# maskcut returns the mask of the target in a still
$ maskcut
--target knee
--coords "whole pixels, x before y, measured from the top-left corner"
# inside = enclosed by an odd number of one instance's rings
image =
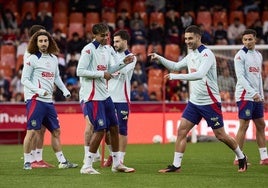
[[[59,137],[60,135],[60,129],[57,129],[53,131],[52,134],[53,137]]]

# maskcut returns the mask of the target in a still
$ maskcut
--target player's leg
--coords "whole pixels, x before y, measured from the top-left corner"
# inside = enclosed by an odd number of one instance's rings
[[[111,144],[110,131],[107,131],[105,135],[105,142],[108,149],[109,155],[109,156],[105,162],[104,162],[103,166],[105,167],[109,167],[111,166],[113,162],[112,153],[112,148]]]
[[[69,162],[65,157],[63,153],[62,148],[60,137],[61,130],[60,129],[57,113],[53,104],[50,103],[45,105],[47,105],[47,114],[44,120],[45,123],[44,124],[46,127],[51,133],[51,144],[57,159],[59,163],[58,167],[61,168],[76,168],[78,165],[74,163]]]
[[[109,123],[110,138],[112,149],[112,156],[113,160],[112,169],[113,172],[123,172],[127,173],[131,172],[135,172],[135,169],[133,168],[127,167],[120,162],[119,147],[119,135],[118,137],[119,131],[118,124],[118,120],[115,113],[115,107],[113,102],[110,97],[105,101],[105,113],[107,118],[107,122]]]
[[[177,138],[175,144],[175,149],[173,161],[173,164],[168,166],[167,168],[159,170],[158,172],[162,173],[171,172],[180,172],[182,159],[186,148],[187,139],[187,135],[190,130],[194,127],[194,125],[199,123],[202,117],[198,110],[197,106],[190,102],[188,102],[186,107],[182,115],[181,121],[177,133]]]
[[[263,165],[268,165],[268,159],[266,143],[265,130],[265,126],[266,126],[263,118],[258,118],[260,119],[255,119],[253,120],[255,125],[256,125],[256,136],[257,144],[259,149],[260,159],[260,164]]]
[[[32,154],[31,156],[32,146],[33,138],[35,137],[36,131],[37,130],[27,130],[26,133],[23,144],[24,158],[24,167],[22,167],[26,170],[28,170],[32,169],[31,165],[32,161]]]
[[[80,171],[81,174],[99,174],[99,172],[94,169],[93,166],[93,161],[95,157],[100,144],[105,132],[105,130],[107,127],[106,119],[105,114],[105,108],[103,102],[104,101],[90,101],[83,104],[85,109],[84,112],[84,116],[86,111],[87,115],[89,119],[89,120],[93,126],[94,130],[92,135],[90,139],[89,147],[89,151],[86,152],[86,155],[84,163]]]
[[[180,172],[181,166],[181,164],[186,147],[187,141],[187,135],[192,128],[193,128],[195,124],[188,120],[184,118],[182,118],[177,132],[177,138],[175,144],[175,149],[173,161],[172,165],[168,165],[168,167],[164,169],[159,170],[158,172],[162,173],[173,172]]]
[[[47,162],[43,160],[43,149],[44,139],[46,128],[43,124],[41,127],[41,129],[37,135],[36,134],[35,141],[35,148],[34,152],[35,162],[31,164],[33,168],[48,168],[55,167],[54,165],[50,164]]]

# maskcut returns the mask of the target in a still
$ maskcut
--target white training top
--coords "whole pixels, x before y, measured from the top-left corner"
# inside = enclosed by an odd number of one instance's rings
[[[38,100],[45,102],[53,102],[52,95],[53,97],[54,82],[62,92],[65,97],[70,94],[66,87],[62,81],[59,73],[58,64],[58,60],[56,56],[51,54],[41,54],[43,53],[31,54],[25,52],[24,59],[24,64],[22,74],[21,81],[24,86],[24,96],[25,100],[36,98]],[[49,92],[47,96],[43,96],[45,92]]]
[[[264,98],[262,79],[262,74],[261,76],[263,58],[260,52],[255,50],[249,50],[245,47],[244,47],[238,51],[234,58],[235,70],[237,78],[236,90],[235,95],[236,101],[245,100],[253,101],[253,97],[255,94],[259,94],[263,100]]]
[[[104,77],[104,72],[113,73],[122,68],[126,65],[123,63],[117,63],[112,66],[112,60],[111,55],[116,58],[114,49],[110,46],[106,45],[102,45],[95,40],[83,47],[81,54],[78,64],[77,69],[77,74],[80,78],[80,82],[81,86],[80,88],[79,95],[80,101],[86,102],[93,100],[103,100],[107,99],[110,95],[108,91],[108,86],[107,81]]]
[[[184,58],[180,62],[175,62],[165,59],[164,57],[158,56],[161,63],[165,66],[170,70],[180,70],[188,67],[188,74],[170,74],[170,80],[174,79],[185,80],[191,81],[190,86],[190,97],[189,101],[197,105],[207,105],[212,104],[217,102],[221,102],[217,81],[216,60],[215,56],[210,49],[206,48],[203,44],[196,49],[191,52]]]
[[[113,72],[113,77],[108,83],[108,89],[110,94],[113,101],[113,102],[118,103],[126,102],[129,103],[130,101],[131,83],[130,83],[134,69],[136,62],[136,56],[134,60],[134,61],[126,66],[120,70],[114,73]],[[123,62],[124,58],[129,55],[134,55],[128,50],[124,51],[126,52],[116,53],[119,62]]]

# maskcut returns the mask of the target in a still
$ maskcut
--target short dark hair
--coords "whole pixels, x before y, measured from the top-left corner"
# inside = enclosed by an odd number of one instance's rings
[[[115,32],[113,36],[113,37],[118,36],[120,36],[123,40],[127,40],[128,43],[130,40],[130,36],[127,30],[120,30],[116,32]]]
[[[246,29],[242,34],[242,36],[249,34],[252,34],[255,38],[257,34],[255,30],[253,29]]]
[[[191,25],[187,27],[185,31],[185,33],[192,33],[196,34],[200,36],[202,36],[202,32],[200,28],[201,27],[199,27],[195,25]]]
[[[92,29],[92,33],[95,35],[104,33],[110,30],[109,29],[109,28],[107,24],[105,23],[99,23],[94,25],[93,25]]]
[[[29,37],[32,37],[36,32],[42,30],[40,29],[46,30],[44,26],[40,25],[33,25],[29,30]]]

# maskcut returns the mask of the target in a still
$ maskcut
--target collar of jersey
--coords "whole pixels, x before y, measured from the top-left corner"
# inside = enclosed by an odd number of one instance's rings
[[[99,48],[100,43],[95,40],[92,42],[97,50],[98,46]]]

